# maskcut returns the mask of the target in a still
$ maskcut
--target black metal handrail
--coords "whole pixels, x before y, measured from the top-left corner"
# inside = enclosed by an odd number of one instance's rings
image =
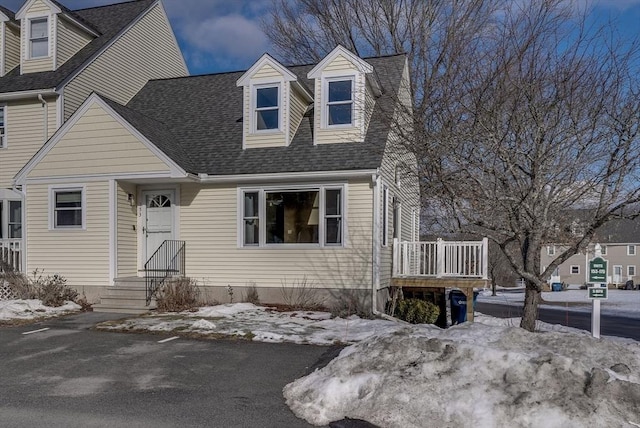
[[[144,265],[146,292],[146,305],[148,306],[158,290],[168,278],[176,276],[185,276],[185,241],[173,240],[165,240]]]

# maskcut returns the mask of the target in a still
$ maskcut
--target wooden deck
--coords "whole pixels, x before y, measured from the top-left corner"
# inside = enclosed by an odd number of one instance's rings
[[[419,291],[430,291],[441,290],[443,294],[446,288],[460,289],[465,294],[468,303],[473,301],[473,292],[474,288],[483,288],[487,285],[487,280],[478,278],[442,278],[420,277],[395,277],[390,280],[393,287],[399,287],[404,290]],[[467,304],[467,320],[472,322],[474,318],[473,304]]]

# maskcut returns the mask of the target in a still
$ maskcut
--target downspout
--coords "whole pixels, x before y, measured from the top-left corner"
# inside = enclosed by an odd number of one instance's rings
[[[44,108],[44,137],[43,141],[46,142],[48,139],[48,104],[43,97],[42,94],[38,94],[38,99],[42,104]]]

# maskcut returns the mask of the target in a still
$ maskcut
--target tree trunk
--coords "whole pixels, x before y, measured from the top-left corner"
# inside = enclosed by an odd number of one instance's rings
[[[532,332],[535,331],[536,323],[538,316],[538,306],[541,299],[541,291],[533,284],[528,283],[525,292],[525,298],[522,317],[520,327]]]

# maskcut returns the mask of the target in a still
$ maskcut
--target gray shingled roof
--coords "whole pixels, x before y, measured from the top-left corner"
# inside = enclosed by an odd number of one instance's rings
[[[70,11],[72,16],[98,31],[101,35],[84,47],[55,71],[31,73],[20,75],[19,66],[0,79],[0,93],[56,88],[78,69],[98,51],[113,40],[115,36],[151,5],[157,0],[137,0],[129,2],[99,7]]]
[[[312,111],[305,116],[289,147],[242,149],[243,88],[236,86],[236,81],[244,72],[238,72],[149,81],[127,105],[129,112],[118,111],[128,120],[127,114],[134,110],[139,114],[162,124],[167,134],[156,138],[140,129],[142,133],[188,172],[218,175],[373,169],[380,166],[389,130],[387,115],[393,109],[405,62],[405,55],[365,59],[373,66],[384,92],[377,100],[364,142],[343,142],[336,144],[312,145],[313,124]],[[314,65],[288,67],[309,88],[314,84],[305,77]],[[165,135],[172,135],[175,139],[168,139]]]
[[[611,243],[640,243],[640,218],[634,219],[613,219],[606,223],[598,229],[592,242],[604,244]]]

